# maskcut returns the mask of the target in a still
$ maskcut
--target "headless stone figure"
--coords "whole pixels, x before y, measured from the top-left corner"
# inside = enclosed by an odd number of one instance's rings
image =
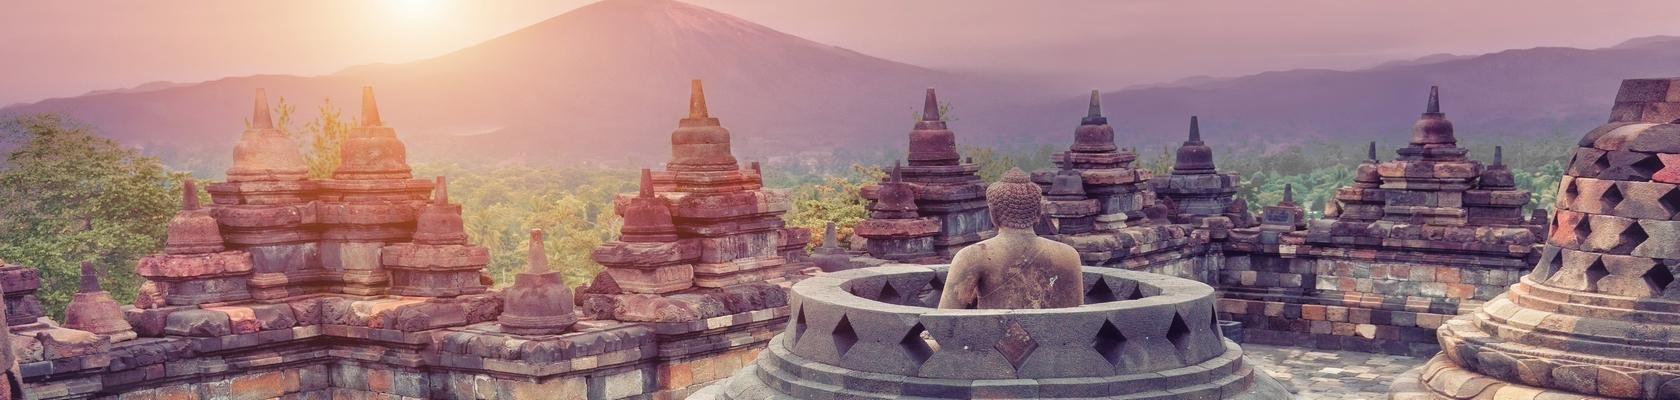
[[[955,255],[950,268],[939,307],[945,309],[1028,309],[1074,307],[1082,304],[1082,275],[1079,255],[1071,246],[1037,236],[1033,229],[1042,212],[1040,188],[1018,169],[1013,169],[987,189],[986,198],[991,216],[997,228],[997,236],[963,248]]]

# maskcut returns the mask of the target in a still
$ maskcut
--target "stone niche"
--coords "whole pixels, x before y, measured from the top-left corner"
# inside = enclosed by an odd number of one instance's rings
[[[1215,320],[1213,288],[1197,282],[1161,275],[1115,269],[1085,267],[1086,305],[1071,308],[1026,310],[944,310],[934,308],[947,266],[905,266],[856,269],[808,279],[793,286],[790,296],[792,319],[785,330],[774,338],[758,359],[728,380],[700,392],[689,399],[930,398],[1163,398],[1282,399],[1291,396],[1277,381],[1247,365],[1240,347],[1222,336]]]

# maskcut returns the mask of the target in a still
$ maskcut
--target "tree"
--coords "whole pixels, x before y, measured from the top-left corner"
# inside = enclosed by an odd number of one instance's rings
[[[843,239],[852,235],[857,224],[868,218],[867,201],[857,194],[863,186],[880,181],[887,174],[881,168],[873,165],[853,164],[851,174],[824,176],[821,182],[796,185],[789,189],[794,208],[786,215],[788,226],[804,228],[813,233],[811,246],[820,245],[827,222],[835,222],[837,238]]]
[[[340,109],[334,106],[328,97],[318,108],[320,117],[304,125],[309,135],[309,143],[304,155],[309,171],[310,178],[327,180],[340,164],[340,147],[347,138],[352,127],[360,124],[358,119],[345,120]],[[283,119],[288,120],[285,116],[290,114],[281,109]]]
[[[979,166],[978,174],[985,182],[994,182],[1010,169],[1017,168],[1018,164],[1014,157],[999,152],[990,147],[965,146],[961,153],[972,159],[974,164]]]
[[[1169,174],[1176,161],[1176,154],[1175,149],[1164,145],[1161,152],[1154,157],[1141,159],[1137,161],[1137,167],[1143,169],[1149,170],[1158,176],[1163,176]]]
[[[612,211],[613,194],[636,191],[637,171],[581,167],[563,168],[543,168],[515,166],[489,168],[452,165],[422,164],[416,166],[417,176],[445,175],[450,177],[451,199],[463,206],[463,220],[470,241],[491,250],[491,261],[487,269],[501,286],[511,283],[514,275],[526,268],[526,252],[530,228],[544,229],[546,235],[545,246],[551,265],[561,270],[569,285],[588,283],[602,268],[591,259],[591,251],[600,244],[618,236],[623,221]]]
[[[36,294],[47,308],[59,313],[77,288],[80,262],[91,261],[100,273],[102,286],[122,302],[131,300],[141,279],[132,270],[139,257],[159,251],[165,238],[168,221],[179,208],[179,182],[187,176],[166,172],[161,161],[93,134],[91,128],[60,116],[44,114],[19,117],[0,123],[8,140],[21,140],[21,146],[6,157],[6,165],[0,169],[0,206],[0,259],[41,269],[43,288]]]

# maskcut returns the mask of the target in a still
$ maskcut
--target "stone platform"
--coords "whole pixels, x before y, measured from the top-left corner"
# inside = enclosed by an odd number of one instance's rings
[[[1166,399],[1175,398],[1284,399],[1289,395],[1278,382],[1247,365],[1240,347],[1222,336],[1215,322],[1213,288],[1197,282],[1161,275],[1105,268],[1085,268],[1086,305],[1071,308],[1020,310],[948,310],[931,308],[937,302],[946,266],[889,266],[848,271],[812,278],[793,286],[790,296],[792,320],[756,361],[726,381],[697,394],[690,399],[884,398],[1091,398]]]

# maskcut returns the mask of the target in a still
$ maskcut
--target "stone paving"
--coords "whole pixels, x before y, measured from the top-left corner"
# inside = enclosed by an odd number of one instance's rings
[[[1242,344],[1248,359],[1255,365],[1283,383],[1296,394],[1298,400],[1333,399],[1386,399],[1389,387],[1393,380],[1404,372],[1424,363],[1427,358],[1357,352],[1335,351],[1254,344]]]

